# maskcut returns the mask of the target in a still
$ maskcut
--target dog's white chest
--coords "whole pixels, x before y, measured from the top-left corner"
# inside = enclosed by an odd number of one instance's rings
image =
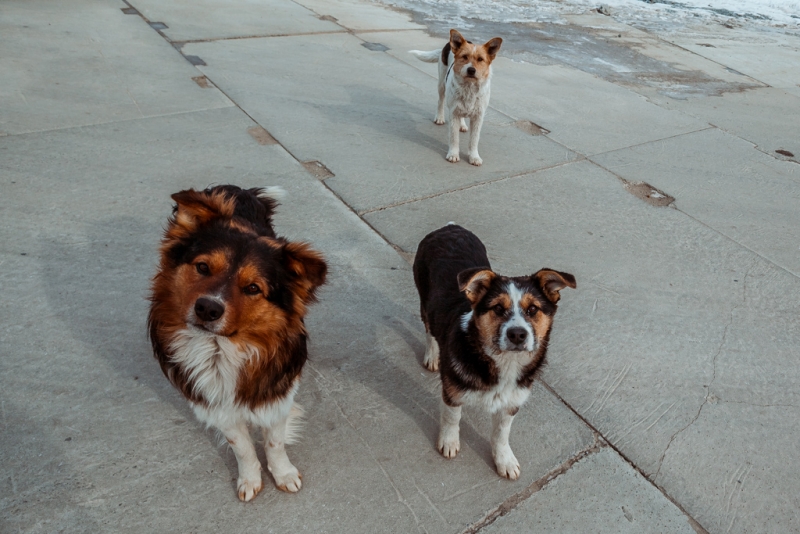
[[[454,115],[459,116],[472,117],[478,115],[482,115],[488,105],[490,94],[490,82],[488,79],[479,85],[462,85],[453,80],[447,85],[447,99],[448,107]]]
[[[478,405],[493,413],[509,408],[518,408],[530,397],[530,388],[518,386],[518,379],[522,370],[531,360],[531,353],[525,352],[507,352],[493,358],[497,366],[499,378],[498,383],[490,389],[485,391],[471,391],[464,393],[462,398],[466,404]]]
[[[241,351],[235,344],[225,338],[204,332],[187,329],[180,332],[173,340],[170,346],[173,361],[181,366],[198,393],[211,405],[232,405],[235,400],[237,383],[242,368],[250,355]]]

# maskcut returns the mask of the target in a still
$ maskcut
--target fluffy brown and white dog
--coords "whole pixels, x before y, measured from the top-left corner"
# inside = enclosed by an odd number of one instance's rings
[[[502,45],[502,38],[496,36],[482,45],[476,45],[468,41],[455,29],[451,29],[449,42],[440,50],[425,51],[413,50],[409,52],[422,61],[431,63],[438,62],[439,81],[438,86],[439,97],[438,108],[434,122],[439,125],[449,123],[449,149],[445,159],[454,163],[459,161],[459,131],[467,132],[466,118],[470,119],[470,136],[468,154],[469,163],[478,166],[483,162],[477,150],[484,116],[490,97],[491,65]]]
[[[413,267],[414,277],[421,301],[421,317],[427,331],[428,345],[423,364],[430,370],[441,372],[442,396],[438,450],[447,458],[454,458],[460,449],[459,428],[462,404],[477,405],[490,412],[493,420],[491,444],[498,475],[514,480],[520,476],[520,466],[509,445],[510,426],[516,413],[529,396],[534,379],[545,358],[551,328],[562,288],[576,288],[575,278],[569,274],[544,268],[529,276],[515,277],[500,276],[491,270],[485,247],[475,235],[462,227],[452,223],[427,235],[419,244]]]
[[[228,184],[199,191],[187,189],[171,196],[176,203],[161,245],[160,267],[153,280],[148,327],[154,353],[166,376],[189,402],[200,421],[219,430],[233,449],[238,463],[237,493],[241,500],[250,501],[262,488],[261,468],[248,426],[263,428],[267,467],[279,489],[293,493],[301,488],[301,475],[286,455],[285,444],[291,442],[294,423],[301,412],[294,402],[307,352],[304,319],[307,306],[315,300],[315,291],[325,281],[327,266],[322,256],[304,243],[291,242],[276,236],[271,221],[279,191],[274,188],[245,190]]]

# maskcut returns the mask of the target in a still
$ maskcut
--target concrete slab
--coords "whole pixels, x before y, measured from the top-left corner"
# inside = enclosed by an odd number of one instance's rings
[[[0,4],[0,91],[0,132],[14,134],[232,106],[231,102],[214,86],[202,88],[191,79],[201,74],[139,17],[124,14],[121,10],[127,4],[115,1],[104,3],[80,0],[67,4],[42,0],[21,1]]]
[[[800,280],[679,211],[652,207],[626,192],[617,178],[586,161],[470,188],[369,214],[364,218],[384,236],[412,254],[423,235],[451,220],[466,225],[484,240],[494,267],[500,272],[519,275],[547,266],[575,274],[579,290],[564,294],[552,337],[545,381],[598,430],[650,477],[658,476],[657,481],[669,495],[692,495],[678,501],[692,513],[700,509],[711,526],[729,516],[731,510],[700,491],[708,485],[724,486],[742,465],[731,454],[745,445],[722,437],[711,456],[697,439],[693,453],[685,452],[680,479],[661,479],[661,461],[675,437],[692,424],[702,406],[719,394],[747,403],[800,405],[800,374],[794,364],[798,331],[793,324],[800,310],[796,297],[800,292]],[[753,521],[784,523],[794,517],[794,508],[772,503],[772,492],[794,494],[794,479],[785,477],[783,464],[766,459],[759,483],[774,489],[735,506],[740,517],[748,513]],[[762,441],[796,439],[800,434],[785,429],[782,413],[768,411],[758,420],[736,416],[732,409],[730,419],[716,419],[703,435],[726,436],[729,428],[736,427],[751,440],[745,446],[752,455]],[[508,221],[515,221],[513,232],[508,230]],[[775,302],[775,294],[787,295]]]
[[[776,88],[782,89],[800,97],[800,73],[796,67],[800,60],[800,44],[795,36],[788,34],[757,32],[740,29],[735,29],[723,35],[718,33],[698,31],[688,35],[666,36],[664,38],[699,55],[710,59]]]
[[[610,448],[603,449],[579,461],[568,471],[557,478],[509,513],[481,531],[487,534],[509,532],[565,533],[569,532],[648,533],[676,533],[695,534],[696,530],[690,525],[688,517]]]
[[[371,1],[359,0],[298,0],[299,4],[313,11],[320,16],[333,17],[339,25],[354,31],[385,30],[407,30],[424,29],[422,25],[412,22],[410,16],[406,13],[395,10],[388,9],[384,6]]]
[[[737,93],[728,93],[718,97],[690,99],[679,101],[672,99],[662,99],[657,102],[660,106],[681,111],[694,116],[756,145],[759,150],[778,158],[800,161],[800,98],[781,89],[763,88]]]
[[[494,112],[487,115],[482,131],[480,149],[484,162],[482,167],[471,166],[464,159],[456,165],[443,159],[447,151],[446,129],[432,123],[438,100],[435,80],[384,53],[369,50],[353,35],[315,35],[313,36],[187,44],[183,50],[204,58],[207,64],[202,70],[248,113],[262,124],[300,161],[319,161],[335,175],[325,183],[356,211],[363,212],[445,191],[575,160],[576,154],[542,136],[532,136],[512,126],[512,120]],[[315,68],[298,69],[297,65],[311,65]],[[320,91],[320,81],[324,78],[325,90]],[[265,64],[263,57],[270,57],[274,60]],[[462,151],[468,141],[462,137]]]
[[[208,40],[257,36],[267,36],[344,31],[342,27],[329,20],[321,20],[316,14],[297,3],[278,0],[268,0],[248,1],[231,3],[225,0],[180,0],[168,2],[162,2],[158,0],[133,0],[129,2],[140,11],[148,20],[162,22],[168,26],[161,31],[173,41],[185,41]]]
[[[800,494],[795,490],[800,471],[797,460],[797,442],[794,431],[800,412],[800,405],[779,405],[726,402],[724,397],[707,402],[694,423],[676,437],[665,456],[661,472],[655,483],[670,489],[670,494],[680,502],[685,503],[691,514],[710,532],[759,532],[775,534],[800,532],[800,519],[796,511],[800,508]],[[775,472],[780,472],[782,483],[775,487]],[[717,454],[723,450],[726,462],[717,462]],[[760,351],[753,360],[768,355]],[[769,426],[769,437],[762,431]],[[697,476],[700,464],[703,476]]]
[[[511,484],[494,473],[488,442],[490,421],[484,414],[468,412],[463,423],[464,449],[458,459],[446,462],[433,447],[437,428],[438,380],[420,366],[424,340],[409,264],[277,145],[262,146],[246,132],[254,123],[238,109],[226,109],[0,138],[3,153],[0,204],[4,223],[0,229],[0,285],[6,305],[0,311],[0,382],[4,431],[0,437],[0,508],[10,528],[33,532],[54,530],[213,531],[225,528],[327,532],[456,532],[594,442],[592,432],[547,390],[538,386],[529,404],[520,412],[511,439],[524,468],[521,480]],[[306,477],[299,495],[284,495],[267,482],[265,491],[251,504],[241,504],[234,495],[235,460],[212,433],[203,431],[184,402],[161,375],[144,335],[147,291],[163,223],[170,210],[169,194],[183,188],[233,182],[246,186],[281,185],[289,192],[275,220],[279,233],[312,242],[331,262],[331,279],[310,316],[311,357],[299,398],[309,414],[304,438],[288,452]]]
[[[676,198],[675,205],[681,210],[796,275],[800,275],[800,213],[797,208],[800,197],[800,167],[794,162],[780,161],[757,150],[749,143],[717,129],[712,129],[593,157],[594,161],[630,181],[645,181]]]

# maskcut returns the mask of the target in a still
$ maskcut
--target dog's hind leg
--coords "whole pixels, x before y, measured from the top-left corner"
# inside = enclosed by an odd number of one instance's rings
[[[434,123],[438,125],[442,125],[446,123],[445,116],[445,88],[444,84],[439,84],[438,92],[439,96],[437,112]]]
[[[468,129],[465,118],[462,117],[460,120],[460,132],[466,132],[469,130]]]
[[[292,493],[299,491],[302,485],[300,472],[297,469],[290,461],[286,453],[285,447],[287,436],[287,417],[277,422],[268,428],[264,428],[263,432],[265,443],[265,449],[267,460],[267,468],[274,479],[276,485],[280,490]]]
[[[237,460],[238,468],[237,493],[240,500],[247,502],[254,498],[263,488],[261,473],[261,465],[258,459],[248,428],[242,421],[232,426],[220,429],[233,450]]]
[[[493,456],[496,466],[497,473],[501,476],[513,480],[518,479],[520,474],[520,465],[509,445],[509,438],[510,428],[512,423],[517,410],[516,408],[513,409],[504,409],[492,415],[493,427],[491,442]]]

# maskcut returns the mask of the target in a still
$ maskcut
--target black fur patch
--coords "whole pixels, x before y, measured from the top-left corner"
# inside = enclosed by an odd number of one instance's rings
[[[442,52],[442,56],[441,54],[442,61],[445,66],[448,66],[449,60],[449,55],[451,50],[451,46],[449,42],[443,47]]]

